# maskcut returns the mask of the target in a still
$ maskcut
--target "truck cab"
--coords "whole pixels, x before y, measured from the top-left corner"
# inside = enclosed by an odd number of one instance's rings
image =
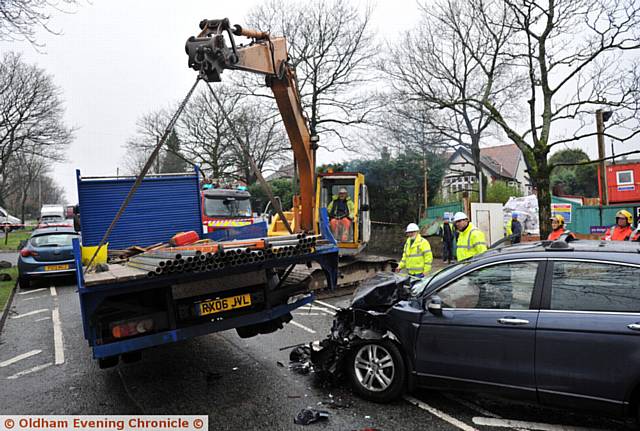
[[[210,233],[217,230],[249,225],[254,223],[259,220],[253,216],[250,198],[252,197],[248,191],[241,189],[208,188],[201,191],[202,206],[202,217],[203,233]]]

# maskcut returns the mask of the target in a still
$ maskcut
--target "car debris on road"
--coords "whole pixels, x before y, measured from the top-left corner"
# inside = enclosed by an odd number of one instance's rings
[[[320,421],[328,420],[331,414],[327,411],[314,409],[310,407],[307,407],[299,412],[294,419],[294,423],[300,425],[308,425]]]

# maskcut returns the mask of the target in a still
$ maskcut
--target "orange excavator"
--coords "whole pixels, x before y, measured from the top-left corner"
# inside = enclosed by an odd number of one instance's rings
[[[294,196],[292,211],[282,212],[274,217],[269,230],[269,236],[289,235],[288,226],[294,231],[319,232],[319,208],[328,207],[340,191],[347,190],[354,208],[348,234],[337,238],[341,256],[349,256],[349,259],[341,259],[339,284],[343,285],[357,282],[377,271],[390,269],[392,260],[375,256],[358,256],[366,247],[370,234],[369,198],[363,174],[347,172],[315,175],[315,160],[319,137],[310,135],[307,119],[302,109],[295,71],[288,61],[287,43],[285,37],[275,37],[266,32],[242,27],[238,25],[231,26],[227,18],[200,21],[200,33],[187,39],[185,49],[188,55],[188,66],[199,72],[201,78],[208,82],[220,82],[225,69],[244,71],[264,75],[266,83],[273,93],[293,150],[299,179],[299,195]],[[235,36],[243,36],[252,40],[246,45],[236,44]],[[311,276],[311,283],[324,283],[319,270],[316,277]]]

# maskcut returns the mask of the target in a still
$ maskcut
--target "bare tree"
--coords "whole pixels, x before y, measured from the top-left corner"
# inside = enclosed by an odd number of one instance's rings
[[[270,0],[254,10],[247,18],[247,25],[269,32],[274,35],[284,35],[288,40],[290,61],[296,72],[303,108],[308,117],[311,135],[325,135],[335,137],[343,146],[348,146],[348,134],[345,129],[366,123],[377,107],[372,101],[366,87],[367,82],[371,80],[370,67],[377,53],[377,48],[370,25],[371,8],[361,11],[346,0],[323,0],[311,2],[276,0]],[[245,79],[245,85],[254,94],[268,95],[258,81],[254,80],[248,85]]]
[[[69,13],[74,5],[78,4],[78,0],[4,0],[0,2],[0,40],[11,41],[26,40],[34,46],[39,47],[44,46],[36,41],[36,31],[43,29],[54,34],[59,34],[57,31],[52,29],[49,24],[51,19],[51,12],[55,11]]]
[[[469,2],[461,0],[443,0],[438,2],[424,3],[421,7],[423,18],[417,28],[406,32],[401,44],[389,46],[389,54],[381,64],[383,71],[391,78],[392,88],[389,98],[396,102],[388,105],[396,116],[406,121],[409,130],[420,128],[423,135],[432,137],[421,141],[437,144],[435,150],[442,149],[445,143],[451,148],[461,146],[469,149],[476,169],[476,177],[480,176],[480,139],[488,135],[492,119],[480,105],[467,103],[470,98],[486,98],[499,107],[514,106],[510,103],[522,87],[522,82],[508,64],[508,42],[513,36],[510,11],[507,7],[496,1]],[[492,21],[492,26],[483,25],[483,19]]]
[[[139,173],[146,160],[149,156],[161,138],[171,118],[171,114],[169,109],[158,109],[145,114],[139,118],[136,124],[136,130],[135,135],[126,142],[125,147],[127,151],[125,158],[125,165],[132,175]],[[160,173],[161,169],[160,163],[166,149],[163,149],[163,152],[156,158],[155,165],[151,167],[149,173]]]
[[[44,157],[51,161],[58,161],[64,159],[64,151],[73,139],[73,130],[65,126],[63,119],[64,109],[59,88],[55,86],[51,77],[38,67],[24,63],[19,54],[7,53],[1,58],[0,67],[0,204],[2,204],[9,179],[5,172],[9,162],[16,152],[20,151]]]
[[[517,32],[518,40],[510,44],[512,63],[527,75],[527,95],[522,102],[528,106],[528,120],[524,123],[508,117],[507,112],[488,97],[477,99],[507,135],[522,151],[529,170],[529,175],[537,192],[542,237],[546,237],[550,229],[549,223],[551,202],[550,175],[553,168],[548,161],[549,150],[558,145],[578,144],[583,146],[596,140],[596,131],[592,121],[595,109],[604,108],[614,111],[612,121],[607,122],[604,135],[617,142],[627,142],[640,132],[637,121],[640,104],[640,68],[629,53],[640,50],[640,3],[632,0],[576,0],[568,2],[558,2],[554,0],[503,0],[513,17],[513,29]],[[489,29],[495,28],[496,23],[487,19],[483,24]],[[479,51],[470,45],[467,49],[473,56]]]
[[[48,171],[49,165],[46,158],[28,151],[20,150],[12,157],[8,171],[11,179],[11,183],[14,194],[14,204],[9,206],[18,211],[21,219],[24,223],[26,219],[27,203],[31,192],[37,180],[43,176]]]

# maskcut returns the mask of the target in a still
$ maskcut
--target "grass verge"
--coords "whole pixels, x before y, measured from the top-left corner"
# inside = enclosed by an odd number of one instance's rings
[[[32,229],[21,229],[9,233],[9,235],[6,239],[7,243],[5,245],[5,238],[3,234],[0,238],[0,251],[17,251],[18,246],[20,242],[28,239],[32,233]]]
[[[13,267],[8,269],[0,270],[0,273],[6,273],[11,275],[12,279],[11,281],[0,281],[0,313],[5,307],[6,303],[10,297],[11,291],[15,285],[18,275],[18,267]]]

